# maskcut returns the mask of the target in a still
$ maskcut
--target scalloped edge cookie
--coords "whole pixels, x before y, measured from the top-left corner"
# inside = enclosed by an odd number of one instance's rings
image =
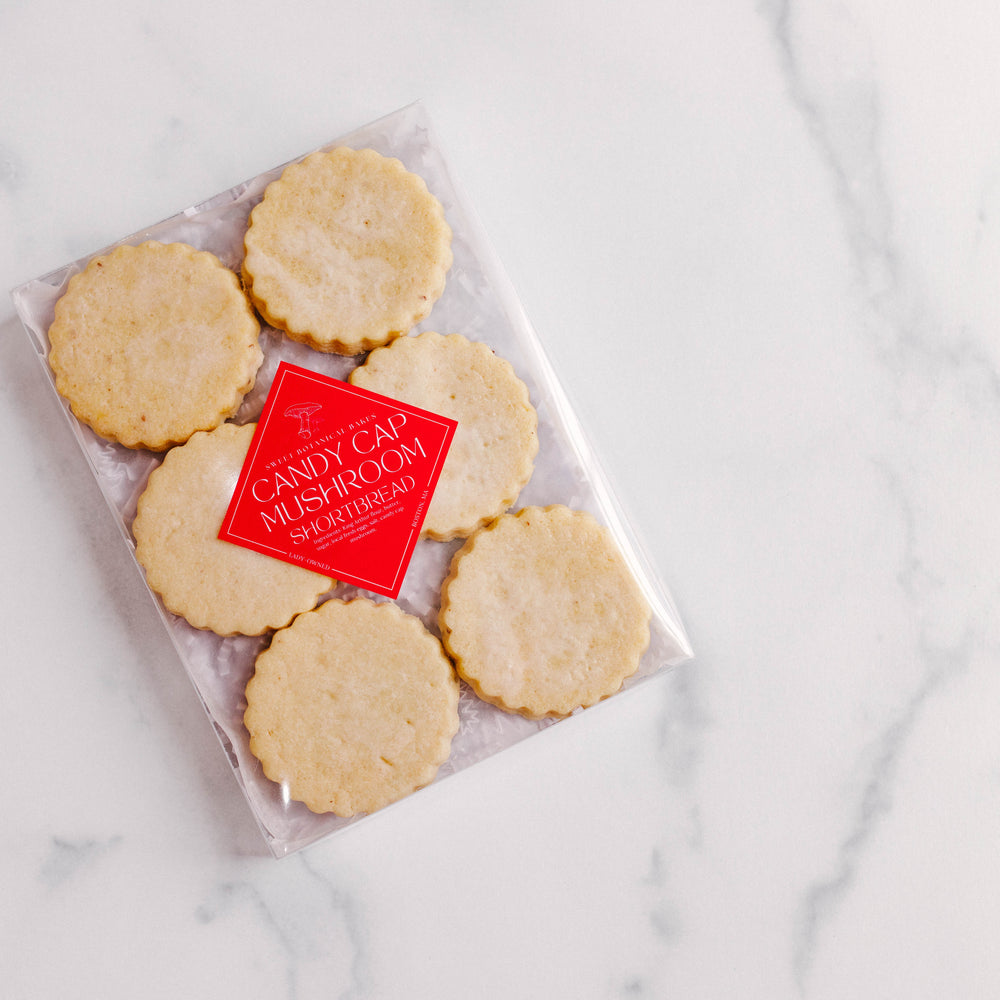
[[[402,611],[397,605],[356,598],[347,602],[334,597],[313,611],[298,616],[291,626],[276,633],[269,648],[258,655],[254,674],[247,684],[244,722],[250,737],[250,747],[268,778],[282,786],[282,797],[303,802],[312,812],[348,816],[375,811],[430,783],[450,754],[451,742],[459,727],[459,683],[441,645],[419,619]]]
[[[94,259],[68,282],[66,291],[57,302],[49,333],[50,349],[48,359],[58,392],[67,400],[74,415],[101,436],[130,448],[160,451],[187,440],[197,430],[209,430],[235,414],[246,394],[251,390],[264,357],[259,344],[260,326],[236,275],[213,254],[182,243],[146,242],[135,246],[126,244]]]
[[[369,355],[365,363],[350,374],[349,383],[458,421],[458,425],[424,521],[423,536],[442,541],[465,537],[511,507],[531,477],[538,448],[537,415],[524,382],[517,375],[512,365],[483,343],[472,341],[460,334],[445,335],[431,331],[398,339]]]
[[[136,544],[136,557],[145,570],[147,582],[169,611],[184,618],[191,626],[223,635],[259,635],[288,624],[296,614],[312,609],[335,582],[328,577],[220,539],[218,535],[256,426],[227,423],[209,432],[198,432],[186,443],[171,449],[151,475],[139,501],[132,529]]]
[[[444,290],[446,275],[452,263],[451,232],[441,205],[420,176],[407,170],[399,159],[383,156],[372,149],[340,148],[313,153],[285,168],[280,177],[267,186],[262,201],[252,210],[244,240],[243,278],[250,296],[267,323],[319,351],[355,355],[378,347],[405,333],[427,316]]]
[[[613,695],[637,669],[650,640],[650,608],[609,531],[589,514],[559,504],[546,507],[527,507],[514,514],[506,514],[472,535],[454,556],[443,587],[439,623],[442,639],[458,670],[480,698],[504,710],[535,719],[564,716]]]

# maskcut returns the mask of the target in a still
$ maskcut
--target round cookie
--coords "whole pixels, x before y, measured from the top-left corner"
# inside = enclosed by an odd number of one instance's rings
[[[160,466],[153,471],[139,500],[133,527],[137,559],[145,569],[148,586],[158,594],[169,611],[185,618],[192,626],[225,635],[257,635],[286,625],[296,614],[314,608],[319,598],[335,584],[330,578],[217,538],[256,426],[227,423],[209,432],[196,432],[187,443],[169,450]]]
[[[469,538],[454,557],[443,590],[439,622],[443,640],[460,674],[483,700],[530,718],[567,715],[579,707],[587,707],[616,692],[637,667],[649,641],[650,609],[609,532],[587,513],[558,505],[528,508],[501,517]]]
[[[59,393],[68,401],[75,416],[101,436],[134,449],[162,450],[187,440],[196,430],[209,430],[233,415],[253,385],[264,356],[258,342],[260,326],[235,274],[210,253],[182,244],[150,241],[137,246],[126,245],[93,259],[83,271],[73,276],[57,304],[49,333],[51,348],[48,358]]]
[[[423,535],[441,541],[465,537],[512,506],[530,477],[538,450],[537,417],[525,385],[508,362],[495,354],[488,346],[455,334],[444,336],[434,331],[397,339],[387,347],[376,350],[348,378],[352,384],[456,420],[458,425],[424,521]]]
[[[442,208],[421,177],[408,171],[399,160],[382,156],[373,150],[341,148],[314,153],[289,166],[266,189],[262,201],[253,209],[245,238],[244,280],[254,302],[266,322],[320,351],[354,355],[384,344],[406,332],[427,315],[443,291],[446,274],[452,263],[451,233]]]
[[[426,630],[421,621],[393,604],[359,598],[346,602],[333,598],[276,633],[269,648],[258,655],[254,674],[247,685],[244,721],[250,737],[250,747],[269,779],[282,785],[283,796],[302,802],[313,812],[347,816],[372,812],[431,782],[450,752],[451,740],[459,728],[457,679],[439,641]]]

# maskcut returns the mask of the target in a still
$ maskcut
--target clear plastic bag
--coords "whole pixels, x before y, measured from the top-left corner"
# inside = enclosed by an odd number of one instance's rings
[[[672,599],[645,557],[563,394],[538,339],[474,215],[456,187],[425,110],[419,101],[328,144],[367,147],[397,158],[422,177],[441,202],[453,231],[454,261],[441,299],[418,329],[460,334],[486,343],[510,362],[528,387],[539,418],[539,451],[533,477],[518,499],[518,506],[560,504],[588,511],[611,530],[652,606],[651,641],[637,672],[625,684],[626,689],[690,657],[692,650]],[[281,857],[365,819],[313,814],[301,803],[284,800],[279,786],[267,779],[250,751],[242,719],[245,707],[244,688],[267,637],[222,637],[195,629],[167,611],[151,592],[180,658],[201,699],[272,855]],[[214,254],[238,273],[248,215],[269,182],[279,176],[285,164],[114,244],[181,241]],[[128,449],[102,439],[74,418],[66,403],[57,396],[129,548],[135,553],[131,529],[138,498],[161,455]],[[536,733],[559,720],[530,721],[481,702],[464,684],[459,706],[461,723],[450,757],[438,772],[437,782]],[[257,419],[280,360],[343,379],[362,359],[317,353],[264,326],[260,338],[266,357],[253,390],[235,418],[239,423]],[[460,541],[446,543],[419,541],[397,603],[436,633],[440,586]],[[47,358],[47,333],[56,303],[72,275],[109,247],[14,289],[11,296],[55,393]],[[333,595],[346,598],[358,591],[341,584]]]

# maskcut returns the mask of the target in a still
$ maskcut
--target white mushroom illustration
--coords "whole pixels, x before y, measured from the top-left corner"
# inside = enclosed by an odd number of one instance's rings
[[[310,424],[310,416],[321,408],[320,404],[309,402],[300,402],[288,406],[285,411],[285,416],[295,418],[299,420],[299,424],[298,435],[305,440],[311,438],[312,430]]]

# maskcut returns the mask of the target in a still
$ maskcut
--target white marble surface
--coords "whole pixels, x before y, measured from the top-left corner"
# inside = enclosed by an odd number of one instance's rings
[[[1000,477],[1000,7],[983,1],[817,0],[605,4],[509,3],[67,3],[15,0],[0,12],[0,283],[6,290],[419,98],[426,103],[450,158],[689,629],[696,659],[289,859],[271,859],[9,304],[0,303],[0,430],[4,623],[0,853],[0,995],[12,998],[615,998],[989,998],[1000,996],[1000,705],[997,499]]]

